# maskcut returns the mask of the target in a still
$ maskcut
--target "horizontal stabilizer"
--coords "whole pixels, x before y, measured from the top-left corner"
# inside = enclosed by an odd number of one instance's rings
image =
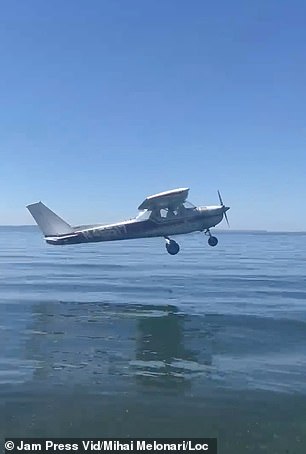
[[[27,206],[27,208],[30,212],[33,217],[41,230],[45,236],[53,236],[66,234],[73,233],[74,231],[71,226],[62,219],[47,207],[41,202],[39,202]]]

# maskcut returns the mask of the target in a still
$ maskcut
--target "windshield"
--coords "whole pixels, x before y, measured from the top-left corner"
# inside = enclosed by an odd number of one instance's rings
[[[184,207],[190,209],[194,209],[196,208],[193,204],[188,201],[185,201],[183,204]]]

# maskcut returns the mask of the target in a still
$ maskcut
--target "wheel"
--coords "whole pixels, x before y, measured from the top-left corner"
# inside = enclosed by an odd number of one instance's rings
[[[170,240],[170,241],[166,243],[166,247],[167,251],[170,255],[175,255],[179,252],[180,248],[178,242],[177,244],[174,240]]]
[[[208,244],[213,247],[217,245],[218,243],[218,239],[216,237],[212,236],[208,239]]]

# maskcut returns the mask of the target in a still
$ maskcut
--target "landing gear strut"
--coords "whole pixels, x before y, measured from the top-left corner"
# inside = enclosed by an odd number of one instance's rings
[[[179,252],[180,248],[179,244],[177,243],[173,240],[167,237],[165,237],[166,243],[166,248],[167,252],[171,255],[175,255]]]
[[[218,239],[216,237],[212,236],[210,231],[208,228],[205,232],[206,235],[209,235],[208,243],[210,246],[215,247],[218,243]]]

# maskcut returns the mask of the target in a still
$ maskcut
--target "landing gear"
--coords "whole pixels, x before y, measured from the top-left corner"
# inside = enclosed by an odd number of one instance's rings
[[[177,243],[173,240],[167,237],[165,237],[166,243],[166,248],[167,252],[171,255],[175,255],[179,252],[180,248],[179,244]]]
[[[208,228],[205,232],[206,235],[209,235],[208,243],[211,247],[215,247],[218,243],[218,239],[216,237],[212,236]]]
[[[218,243],[218,239],[216,237],[212,236],[210,236],[210,238],[208,240],[208,244],[213,247],[215,247]]]

